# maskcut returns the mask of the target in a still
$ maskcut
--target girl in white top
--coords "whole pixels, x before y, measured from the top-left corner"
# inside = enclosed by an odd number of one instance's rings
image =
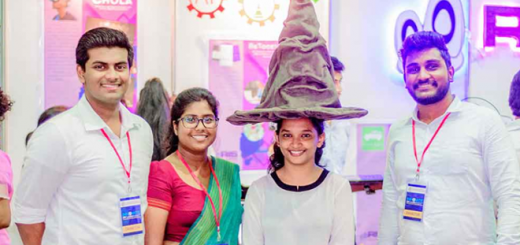
[[[249,188],[245,202],[245,210],[243,218],[243,241],[245,245],[340,245],[354,245],[354,225],[351,188],[349,182],[339,175],[329,172],[321,167],[319,163],[325,143],[323,120],[311,118],[301,118],[299,119],[286,119],[278,121],[275,139],[274,153],[271,157],[271,174],[256,181]]]

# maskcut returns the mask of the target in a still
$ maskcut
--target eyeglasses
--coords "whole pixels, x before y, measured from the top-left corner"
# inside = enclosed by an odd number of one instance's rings
[[[189,129],[193,129],[198,127],[199,122],[203,122],[202,123],[205,128],[212,129],[217,127],[219,119],[213,116],[205,116],[201,118],[200,119],[193,115],[188,115],[186,116],[181,118],[177,120],[177,122],[181,121],[184,127]]]

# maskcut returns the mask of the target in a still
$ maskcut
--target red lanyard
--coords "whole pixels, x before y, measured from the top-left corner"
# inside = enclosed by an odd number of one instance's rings
[[[127,139],[128,140],[129,154],[130,158],[129,169],[127,170],[120,155],[112,142],[107,134],[104,129],[101,129],[101,131],[105,137],[109,142],[116,154],[128,178],[128,184],[130,185],[131,180],[130,179],[131,175],[132,163],[132,151],[130,139],[129,132],[126,133]],[[129,189],[130,191],[130,186]]]
[[[414,153],[417,163],[416,177],[417,179],[419,178],[420,168],[426,152],[430,146],[439,131],[449,116],[450,116],[451,112],[450,111],[443,119],[432,137],[429,142],[424,149],[422,153],[422,155],[420,161],[419,161],[417,153],[416,145],[415,128],[415,120],[412,119],[412,124],[413,142]]]
[[[219,192],[219,214],[217,218],[217,216],[216,209],[213,201],[211,197],[206,189],[199,180],[198,178],[193,172],[181,155],[179,151],[177,151],[177,156],[188,170],[192,176],[195,181],[197,182],[204,192],[208,198],[210,202],[213,212],[217,228],[217,240],[220,241],[220,221],[222,214],[222,193],[219,182],[211,163],[209,164],[210,168],[210,170],[216,182]]]

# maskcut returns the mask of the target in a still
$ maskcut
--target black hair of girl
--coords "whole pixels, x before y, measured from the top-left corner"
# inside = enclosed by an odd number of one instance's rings
[[[167,130],[168,123],[170,116],[169,99],[163,85],[161,80],[156,77],[148,79],[140,93],[140,95],[136,113],[148,122],[152,130],[154,144],[152,157],[152,161],[162,160],[166,156],[162,147],[162,143],[164,140]]]
[[[284,156],[281,151],[280,146],[279,148],[276,143],[273,146],[274,153],[270,157],[270,163],[271,165],[268,170],[270,172],[274,172],[280,169],[285,165],[284,160]],[[324,134],[324,120],[313,118],[309,118],[314,128],[316,129],[318,136]],[[319,163],[323,154],[323,150],[325,146],[325,140],[322,146],[317,148],[315,155],[315,164],[320,167],[325,167]],[[283,120],[276,121],[276,135],[279,135]]]
[[[164,147],[166,151],[166,157],[178,150],[179,138],[175,133],[173,129],[173,124],[179,125],[179,119],[184,113],[186,109],[190,104],[195,102],[206,101],[209,105],[216,118],[218,118],[218,110],[219,102],[212,93],[208,90],[204,88],[193,88],[182,91],[180,94],[178,94],[172,106],[171,111],[171,118],[169,124],[168,131],[165,142]]]

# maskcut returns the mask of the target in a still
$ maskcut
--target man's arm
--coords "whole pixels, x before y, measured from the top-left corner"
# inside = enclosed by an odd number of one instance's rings
[[[399,215],[399,210],[397,206],[398,193],[397,188],[395,184],[394,161],[394,150],[391,143],[391,131],[389,138],[390,138],[387,153],[387,162],[386,169],[384,177],[383,186],[383,201],[380,220],[380,225],[378,235],[378,245],[393,245],[397,244],[397,239],[399,235],[399,229],[398,225]]]
[[[24,245],[41,245],[43,235],[45,228],[45,224],[43,223],[38,223],[34,224],[17,224],[18,230],[21,237]]]
[[[45,228],[44,222],[45,222],[48,208],[52,201],[56,192],[64,179],[68,170],[70,150],[67,147],[68,143],[64,138],[57,126],[51,123],[46,123],[36,130],[29,143],[24,161],[24,167],[19,185],[15,193],[13,218],[18,227],[22,239],[25,245],[40,244]]]
[[[505,126],[497,115],[491,115],[482,132],[484,136],[481,140],[484,162],[487,169],[488,178],[491,186],[492,195],[498,206],[498,219],[497,234],[498,236],[497,245],[515,245],[520,244],[520,167],[513,146],[512,141],[506,130]]]

